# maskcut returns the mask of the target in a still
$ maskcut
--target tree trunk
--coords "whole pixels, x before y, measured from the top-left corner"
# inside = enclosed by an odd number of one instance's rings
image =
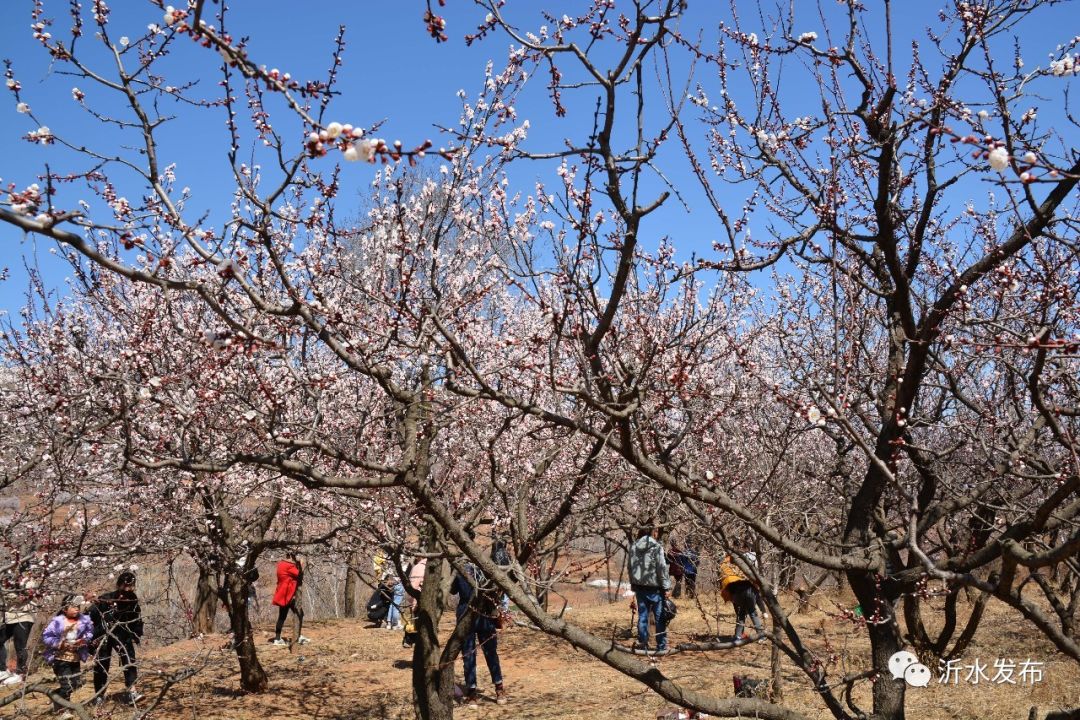
[[[782,656],[779,647],[776,643],[772,643],[770,656],[771,682],[771,690],[770,701],[774,703],[778,703],[782,700],[783,696],[781,661]],[[784,630],[783,626],[779,621],[775,613],[770,613],[771,617],[773,635],[778,638],[783,637]]]
[[[194,634],[208,634],[214,632],[214,623],[218,606],[218,601],[216,574],[212,573],[206,568],[200,565],[198,569],[198,576],[193,607],[192,623]]]
[[[417,720],[452,720],[454,707],[454,680],[453,657],[449,663],[444,660],[445,651],[440,643],[438,629],[444,605],[442,588],[445,562],[442,558],[432,558],[427,561],[422,589],[415,610],[414,619],[417,638],[413,649],[412,680],[414,703]]]
[[[268,681],[267,676],[258,658],[253,636],[253,630],[248,616],[246,603],[247,595],[245,584],[240,576],[228,573],[225,580],[229,598],[228,608],[234,646],[241,674],[241,689],[250,693],[261,693],[267,691]]]
[[[905,680],[893,678],[889,670],[889,658],[903,648],[892,606],[888,598],[884,597],[871,572],[848,571],[849,582],[863,610],[864,616],[870,619],[879,613],[881,622],[868,622],[866,626],[871,645],[872,667],[878,672],[878,679],[873,684],[873,720],[905,720]]]
[[[355,618],[358,616],[359,604],[357,601],[357,586],[358,574],[355,568],[358,561],[358,553],[351,553],[347,560],[345,569],[344,598],[344,616],[347,618]]]

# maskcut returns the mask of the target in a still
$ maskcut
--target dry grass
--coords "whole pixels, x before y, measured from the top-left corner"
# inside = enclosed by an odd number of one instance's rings
[[[172,689],[154,718],[217,718],[233,720],[293,719],[356,720],[375,718],[411,718],[409,650],[400,647],[401,633],[369,628],[365,622],[336,620],[316,623],[305,629],[313,642],[290,656],[288,649],[261,644],[260,655],[270,676],[270,692],[257,696],[237,694],[238,678],[234,656],[222,649],[222,636],[183,641],[145,654],[141,690],[151,697],[162,684],[157,674],[196,664],[207,665],[197,676]],[[586,718],[593,720],[653,719],[666,705],[660,698],[590,657],[544,635],[517,627],[500,637],[500,652],[511,703],[497,707],[490,697],[477,708],[460,708],[457,717],[472,719],[517,718],[525,719]],[[908,690],[908,718],[1008,720],[1024,720],[1034,704],[1042,711],[1080,705],[1080,667],[1057,652],[1048,642],[1029,633],[1010,609],[996,606],[990,610],[967,657],[992,665],[996,657],[1045,661],[1043,681],[1035,686],[979,684],[940,685],[935,681],[928,688]],[[678,655],[661,661],[660,671],[692,687],[730,697],[732,673],[769,677],[769,644],[762,643],[724,652]],[[825,606],[794,618],[816,652],[835,655],[834,675],[865,669],[868,648],[862,632],[829,616]],[[569,593],[569,617],[606,637],[629,626],[630,616],[626,600],[607,605],[598,591],[578,590]],[[694,633],[711,631],[709,614],[718,609],[721,632],[729,632],[734,620],[729,606],[712,607],[710,599],[700,609],[685,600],[672,631],[674,643],[685,641]],[[784,665],[784,704],[816,719],[831,717],[791,665]],[[37,697],[19,704],[24,717],[43,715],[48,705]],[[130,718],[130,709],[108,702],[98,717]],[[855,692],[855,700],[868,708],[869,687],[864,684]],[[491,686],[481,659],[479,671],[481,690]],[[87,698],[91,691],[83,687],[75,699]],[[264,643],[270,636],[265,627],[261,633]]]

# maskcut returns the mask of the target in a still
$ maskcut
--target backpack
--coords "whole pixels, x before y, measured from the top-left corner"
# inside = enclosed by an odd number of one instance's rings
[[[492,552],[492,560],[498,565],[505,569],[511,567],[512,561],[505,541],[499,540],[493,545]]]
[[[470,563],[467,568],[469,575],[466,582],[471,579],[473,587],[473,595],[469,602],[471,608],[479,615],[494,618],[498,613],[499,604],[502,596],[501,590],[488,578],[484,572]]]
[[[732,675],[735,693],[735,697],[744,698],[756,698],[763,699],[768,697],[770,686],[770,681],[766,679],[754,679],[744,675]]]

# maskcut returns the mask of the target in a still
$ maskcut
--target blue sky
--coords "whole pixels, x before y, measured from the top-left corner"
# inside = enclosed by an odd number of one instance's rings
[[[250,35],[250,55],[259,62],[291,73],[296,78],[322,78],[329,63],[332,41],[339,24],[347,25],[345,61],[331,119],[363,125],[386,119],[379,136],[411,146],[427,138],[444,145],[432,125],[455,123],[461,105],[455,93],[463,88],[471,99],[480,85],[486,61],[502,62],[509,41],[497,35],[468,48],[461,38],[481,21],[482,15],[468,0],[449,0],[447,9],[449,43],[436,44],[424,31],[422,0],[327,4],[300,11],[292,0],[237,0],[231,5],[230,28],[234,35]],[[72,79],[50,73],[46,55],[31,36],[30,1],[6,0],[0,36],[0,56],[14,60],[24,97],[42,124],[93,146],[106,148],[116,140],[112,130],[88,121],[71,97]],[[221,110],[193,114],[181,107],[163,136],[166,157],[177,162],[177,187],[188,186],[194,191],[190,208],[204,208],[214,216],[227,211],[231,180],[221,151],[226,141]],[[706,211],[685,163],[673,152],[664,169],[691,206],[688,214],[673,197],[665,210],[646,226],[648,248],[668,231],[683,257],[692,251],[705,252],[716,237],[713,217]],[[39,124],[15,111],[15,99],[0,87],[0,179],[21,188],[34,181],[46,162],[66,168],[63,148],[34,146],[19,137]],[[67,269],[49,254],[50,240],[27,238],[11,227],[0,226],[0,266],[8,268],[9,278],[0,282],[0,311],[15,312],[22,304],[27,281],[23,263],[38,263],[50,287],[61,287]],[[555,118],[542,82],[535,82],[518,106],[518,117],[531,119],[530,145],[540,149],[559,148],[561,137],[587,135],[592,113],[591,91],[567,98],[572,110],[567,118]],[[1046,63],[1046,53],[1067,39],[1058,29],[1079,27],[1075,4],[1050,9],[1021,39],[1030,64]],[[912,0],[896,4],[897,47],[905,51],[926,25],[937,25],[938,0]],[[138,0],[113,3],[112,37],[142,35],[148,23],[161,21],[160,11]],[[717,21],[729,19],[728,3],[714,0],[692,0],[687,25],[714,29]],[[360,193],[376,169],[369,165],[346,165],[346,187],[338,206],[348,213],[350,193]],[[514,180],[528,192],[535,176],[552,182],[551,168],[538,164],[521,164],[514,171]],[[798,0],[799,29],[823,32],[814,3]],[[738,2],[746,31],[763,32],[755,3]],[[193,55],[205,64],[204,93],[213,94],[215,56],[205,52]],[[66,28],[67,2],[47,0],[46,9]],[[563,1],[542,3],[558,15],[581,4]],[[790,102],[814,108],[816,96],[800,97],[796,91]],[[193,50],[184,39],[176,57],[190,57]],[[91,106],[100,94],[85,86]],[[663,109],[658,104],[649,116],[658,121]],[[835,12],[835,1],[821,4],[827,13]],[[61,204],[71,206],[76,198],[62,195]],[[530,0],[510,7],[539,7]],[[137,187],[119,191],[139,196]]]

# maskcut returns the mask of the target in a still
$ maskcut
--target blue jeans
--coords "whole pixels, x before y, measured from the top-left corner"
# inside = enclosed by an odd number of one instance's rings
[[[401,610],[405,594],[403,584],[399,582],[394,587],[393,592],[392,601],[387,613],[387,622],[388,626],[392,627],[401,623]]]
[[[497,651],[497,630],[494,619],[486,616],[479,616],[475,618],[473,627],[467,634],[463,642],[462,651],[466,692],[475,689],[477,685],[476,668],[476,647],[478,642],[483,653],[493,683],[497,685],[501,684],[503,680],[500,663]]]
[[[648,649],[649,630],[648,625],[649,613],[653,615],[655,623],[657,636],[657,651],[663,651],[667,649],[666,619],[663,612],[663,593],[657,588],[634,587],[637,602],[638,622],[638,646],[642,649]]]

